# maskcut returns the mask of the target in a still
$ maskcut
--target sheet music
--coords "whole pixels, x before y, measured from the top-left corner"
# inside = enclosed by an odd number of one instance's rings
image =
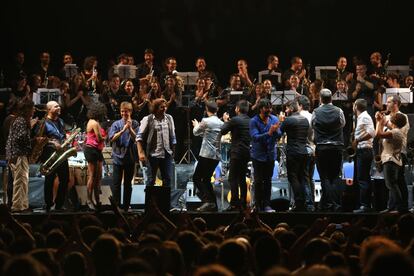
[[[388,97],[393,95],[397,95],[400,97],[401,103],[413,103],[413,94],[410,89],[411,88],[387,88],[385,93],[383,95],[383,103],[386,103],[386,101]]]
[[[293,90],[288,90],[284,91],[279,91],[271,92],[271,101],[272,105],[281,105],[285,104],[290,101],[292,101],[296,98],[297,92]]]
[[[137,66],[131,65],[116,65],[112,68],[114,68],[114,73],[119,75],[121,79],[134,79],[136,78]]]
[[[199,73],[197,72],[177,72],[176,75],[180,77],[183,81],[185,86],[186,85],[196,85],[196,82],[199,76]]]

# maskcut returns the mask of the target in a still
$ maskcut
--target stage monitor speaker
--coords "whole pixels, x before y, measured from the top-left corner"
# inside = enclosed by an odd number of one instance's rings
[[[75,187],[80,206],[84,206],[86,205],[87,197],[87,186],[85,185],[76,185]],[[101,185],[101,189],[102,193],[100,195],[100,200],[102,205],[110,205],[109,197],[113,194],[112,193],[109,185]]]
[[[170,203],[171,189],[170,187],[158,186],[146,186],[145,191],[145,212],[149,211],[149,208],[152,208],[152,202],[155,202],[158,207],[162,213],[166,214],[169,213],[170,207]]]

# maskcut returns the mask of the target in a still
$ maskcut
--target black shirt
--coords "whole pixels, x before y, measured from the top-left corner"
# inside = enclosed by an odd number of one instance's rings
[[[295,113],[288,117],[287,117],[280,127],[281,133],[286,132],[287,136],[287,144],[286,149],[288,155],[299,155],[308,154],[307,147],[308,137],[310,129],[309,123],[306,117],[303,116],[298,113]]]
[[[249,158],[250,142],[251,138],[250,136],[249,129],[250,117],[245,114],[241,114],[234,117],[229,121],[224,123],[221,129],[221,134],[225,134],[231,131],[232,136],[231,141],[231,158],[240,159],[245,158]]]

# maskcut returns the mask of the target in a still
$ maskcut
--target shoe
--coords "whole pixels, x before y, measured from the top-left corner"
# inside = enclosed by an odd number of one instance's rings
[[[28,214],[33,212],[34,211],[30,208],[26,208],[28,209],[18,210],[12,210],[11,213],[14,214]]]
[[[230,205],[229,207],[224,210],[224,212],[239,212],[241,209],[240,208],[236,206]]]
[[[390,212],[391,210],[387,208],[388,209],[385,209],[378,212],[381,214],[386,214]]]
[[[54,212],[59,213],[61,213],[67,211],[67,209],[66,208],[62,206],[63,207],[55,207]]]
[[[368,207],[362,206],[359,209],[353,210],[353,213],[358,214],[363,213],[367,213],[372,212],[372,209]]]
[[[218,210],[217,205],[215,203],[205,202],[207,203],[203,203],[200,207],[196,209],[196,211],[201,212],[217,212]]]
[[[263,209],[264,212],[269,213],[275,213],[276,211],[274,209],[269,206],[265,206]]]

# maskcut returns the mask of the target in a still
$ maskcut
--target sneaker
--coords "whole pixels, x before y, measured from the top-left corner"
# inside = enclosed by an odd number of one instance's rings
[[[264,212],[268,213],[272,213],[276,212],[274,209],[269,206],[265,206],[263,210]]]
[[[362,206],[359,209],[353,210],[353,213],[359,214],[361,213],[365,213],[372,212],[372,209],[368,207]]]
[[[200,207],[196,209],[196,211],[201,212],[217,212],[218,210],[216,203],[215,203],[205,202],[207,203],[203,203]]]

